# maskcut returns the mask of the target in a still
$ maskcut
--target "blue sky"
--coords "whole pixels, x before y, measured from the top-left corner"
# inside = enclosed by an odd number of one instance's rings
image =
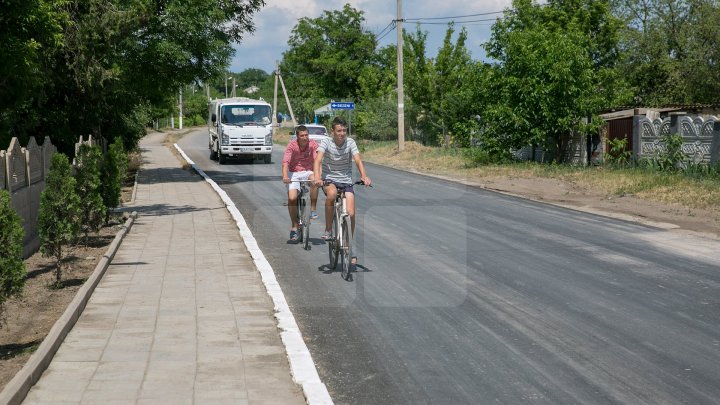
[[[249,68],[259,68],[269,73],[274,69],[275,61],[280,60],[283,52],[287,49],[287,41],[292,29],[301,17],[315,18],[320,16],[324,10],[340,10],[346,2],[364,12],[367,30],[379,34],[396,16],[396,0],[348,0],[344,1],[322,0],[266,0],[267,5],[255,16],[256,32],[252,35],[248,35],[241,44],[235,46],[236,53],[231,62],[230,71],[239,72]],[[493,0],[481,1],[459,0],[403,0],[403,19],[450,17],[497,12],[511,6],[511,0]],[[457,21],[472,21],[462,24],[456,24],[457,28],[464,26],[468,31],[467,47],[474,59],[484,59],[484,52],[480,45],[489,39],[492,19],[503,14],[490,14],[454,19]],[[425,22],[442,24],[422,24],[421,29],[428,32],[427,44],[428,56],[434,57],[442,43],[447,27],[446,20],[424,20]],[[396,42],[396,33],[394,30],[380,40],[381,47]],[[405,26],[406,31],[415,31],[415,24],[408,22]]]

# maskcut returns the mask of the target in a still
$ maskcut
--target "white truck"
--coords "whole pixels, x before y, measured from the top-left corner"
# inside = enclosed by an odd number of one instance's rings
[[[271,163],[271,154],[273,149],[272,130],[272,107],[262,99],[258,100],[242,97],[230,98],[218,99],[210,101],[208,122],[210,158],[224,164],[229,158],[248,157],[261,157],[265,163]]]

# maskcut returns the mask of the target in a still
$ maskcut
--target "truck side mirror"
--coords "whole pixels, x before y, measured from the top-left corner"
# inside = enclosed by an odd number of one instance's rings
[[[216,123],[217,119],[217,117],[215,113],[214,112],[211,116],[211,121],[214,123]]]

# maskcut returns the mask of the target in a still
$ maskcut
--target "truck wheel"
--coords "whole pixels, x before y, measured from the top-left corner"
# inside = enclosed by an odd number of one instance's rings
[[[218,158],[218,154],[217,152],[212,150],[212,148],[210,148],[210,153],[209,158],[212,160],[217,160]]]
[[[266,164],[270,164],[271,162],[272,156],[269,154],[264,156],[264,163]]]
[[[218,153],[218,161],[221,165],[225,164],[227,160],[226,156],[221,153]]]

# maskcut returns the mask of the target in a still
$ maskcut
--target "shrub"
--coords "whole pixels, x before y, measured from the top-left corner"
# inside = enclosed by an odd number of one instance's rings
[[[119,205],[123,182],[127,171],[128,159],[122,140],[117,137],[114,142],[110,145],[103,161],[102,182],[102,197],[105,208],[106,206],[105,217],[105,222],[109,221],[112,210]]]
[[[608,163],[618,166],[627,166],[630,164],[632,157],[632,151],[626,150],[628,143],[628,138],[618,138],[609,140],[609,153],[605,156]]]
[[[80,199],[81,211],[80,223],[81,231],[84,234],[86,241],[90,232],[97,232],[101,226],[105,218],[106,209],[103,200],[101,192],[100,166],[102,162],[102,155],[99,147],[83,143],[80,147],[76,159],[76,191]]]
[[[672,171],[684,168],[684,162],[686,157],[682,150],[683,140],[682,136],[676,133],[674,134],[666,134],[661,137],[665,148],[656,150],[655,155],[652,159],[654,166],[663,171]]]
[[[52,163],[46,180],[46,184],[41,196],[40,209],[38,221],[38,230],[41,242],[40,250],[45,256],[54,257],[56,261],[56,285],[59,285],[62,275],[62,263],[65,253],[64,248],[76,240],[80,231],[80,199],[75,190],[76,181],[71,174],[72,169],[67,157],[60,153],[55,153],[52,158]]]
[[[20,295],[23,289],[26,275],[26,270],[22,255],[24,231],[21,224],[21,220],[19,216],[10,205],[10,194],[5,190],[0,190],[0,228],[3,232],[0,232],[0,320],[4,320],[4,305],[6,300],[13,296]],[[0,322],[1,327],[3,322]]]

